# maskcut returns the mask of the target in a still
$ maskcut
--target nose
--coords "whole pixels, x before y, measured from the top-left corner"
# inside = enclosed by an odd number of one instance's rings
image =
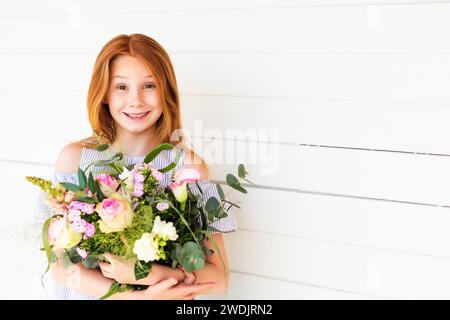
[[[129,94],[128,105],[131,106],[135,107],[139,107],[143,105],[143,100],[139,91],[137,88],[134,88],[129,90]]]

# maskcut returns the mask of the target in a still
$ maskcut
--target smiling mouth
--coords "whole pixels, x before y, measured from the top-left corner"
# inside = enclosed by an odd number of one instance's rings
[[[129,118],[135,120],[137,120],[145,118],[150,112],[149,110],[148,112],[136,113],[128,113],[122,112]]]

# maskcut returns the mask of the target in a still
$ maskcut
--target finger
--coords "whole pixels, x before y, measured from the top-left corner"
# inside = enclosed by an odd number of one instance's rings
[[[163,280],[151,286],[146,290],[150,290],[155,293],[163,292],[171,288],[177,284],[178,282],[178,280],[174,278],[170,278]]]
[[[100,262],[99,265],[102,271],[109,271],[110,273],[111,269],[111,264],[103,262]]]
[[[189,294],[191,295],[188,295],[181,299],[184,300],[193,300],[195,296],[194,294]]]
[[[184,280],[184,283],[189,284],[189,285],[194,283],[195,277],[196,276],[192,273],[186,273],[185,271],[185,276],[186,276]]]
[[[194,294],[207,289],[213,288],[216,286],[215,283],[209,282],[211,283],[204,283],[202,284],[190,285],[185,288],[187,294]]]
[[[114,278],[112,274],[109,272],[105,270],[102,270],[101,268],[102,275],[107,278],[113,279]]]
[[[112,261],[115,259],[113,255],[109,253],[104,253],[103,255],[107,260],[111,262]]]

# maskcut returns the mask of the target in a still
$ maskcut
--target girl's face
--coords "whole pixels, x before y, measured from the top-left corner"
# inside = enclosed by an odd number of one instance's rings
[[[129,56],[119,56],[112,62],[111,69],[110,82],[105,102],[108,103],[110,112],[118,127],[133,133],[139,133],[150,129],[156,122],[162,114],[162,108],[160,100],[159,88],[156,87],[156,80],[147,68],[136,58]]]

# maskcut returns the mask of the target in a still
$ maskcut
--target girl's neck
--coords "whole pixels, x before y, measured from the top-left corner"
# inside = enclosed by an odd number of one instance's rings
[[[117,131],[115,140],[111,144],[109,149],[113,152],[121,152],[127,156],[144,156],[148,154],[152,149],[159,145],[156,141],[155,135],[153,127],[148,130],[144,132],[139,133],[135,133],[122,129],[124,128],[117,127]]]

